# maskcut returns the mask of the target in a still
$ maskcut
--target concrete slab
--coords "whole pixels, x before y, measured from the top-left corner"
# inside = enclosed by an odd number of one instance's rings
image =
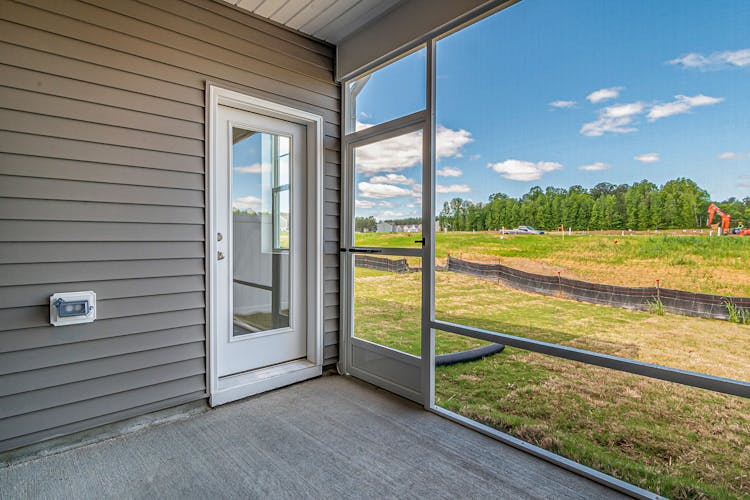
[[[489,498],[617,498],[618,493],[423,410],[419,406],[352,378],[330,375],[234,403],[175,422],[0,469],[0,498],[176,498]]]

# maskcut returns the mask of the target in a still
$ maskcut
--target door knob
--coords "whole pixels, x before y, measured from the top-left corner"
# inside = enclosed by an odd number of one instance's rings
[[[217,241],[221,241],[223,240],[223,236],[222,233],[217,233]]]

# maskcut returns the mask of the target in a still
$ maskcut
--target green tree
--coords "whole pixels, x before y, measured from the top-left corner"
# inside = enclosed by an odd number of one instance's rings
[[[376,219],[372,216],[367,217],[355,217],[355,232],[375,232],[377,229],[377,224]]]

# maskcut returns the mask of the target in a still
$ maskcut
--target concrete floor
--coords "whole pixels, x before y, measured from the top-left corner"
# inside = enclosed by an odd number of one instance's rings
[[[412,403],[351,378],[331,375],[214,409],[182,421],[174,422],[65,452],[0,469],[0,498],[180,498],[515,498],[615,498],[620,494],[430,413]]]

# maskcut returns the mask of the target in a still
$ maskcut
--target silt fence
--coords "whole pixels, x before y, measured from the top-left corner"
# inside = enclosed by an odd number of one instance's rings
[[[399,273],[407,273],[411,271],[405,258],[397,259],[392,259],[367,255],[356,255],[355,260],[355,266],[365,268],[383,271]]]
[[[599,284],[557,276],[542,275],[530,273],[499,264],[490,264],[467,261],[448,256],[446,270],[471,275],[503,284],[509,287],[525,291],[591,303],[636,310],[649,310],[656,307],[661,308],[666,312],[689,316],[726,320],[730,319],[730,307],[740,310],[750,311],[750,298],[703,294],[657,287],[627,287]]]

